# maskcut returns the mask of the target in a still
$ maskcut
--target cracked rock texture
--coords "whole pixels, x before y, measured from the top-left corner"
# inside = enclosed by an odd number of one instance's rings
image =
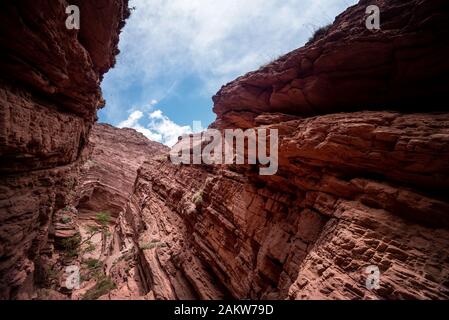
[[[88,274],[93,272],[86,265],[87,261],[94,259],[100,266],[106,276],[113,274],[115,277],[114,281],[118,288],[115,295],[122,299],[129,298],[138,299],[144,292],[143,285],[133,259],[134,247],[121,238],[117,230],[122,231],[122,219],[118,217],[124,209],[132,192],[138,169],[146,159],[165,157],[168,148],[159,143],[150,141],[146,137],[134,130],[125,128],[120,129],[104,124],[94,124],[89,137],[89,147],[85,149],[87,160],[81,168],[74,206],[76,207],[76,231],[80,233],[82,240],[87,245],[82,245],[75,263],[81,265],[81,273]],[[110,235],[106,234],[89,235],[89,228],[97,223],[97,216],[100,212],[111,216],[108,228]],[[98,281],[95,277],[86,275],[80,289],[73,292],[70,297],[74,299],[83,298],[87,291],[93,287]],[[114,297],[103,293],[105,299]],[[125,245],[129,245],[126,250],[122,250]],[[92,250],[86,250],[89,246]]]
[[[335,114],[289,121],[271,126],[283,132],[280,145],[280,172],[277,176],[260,178],[255,171],[232,168],[177,166],[165,161],[151,161],[141,168],[126,215],[138,236],[135,241],[139,243],[156,243],[149,249],[141,250],[142,265],[154,296],[161,299],[190,298],[215,299],[219,298],[258,299],[393,299],[412,298],[443,299],[449,297],[449,218],[449,206],[443,192],[448,185],[449,141],[449,115],[404,114],[388,112],[356,112],[347,114]],[[381,273],[379,290],[366,289],[366,267],[376,265]],[[413,144],[419,140],[423,149],[402,147]],[[433,163],[432,168],[422,169],[422,163]]]
[[[99,84],[103,74],[114,64],[117,51],[118,35],[129,13],[127,0],[96,1],[94,5],[81,5],[81,16],[104,17],[82,25],[80,30],[68,30],[65,25],[67,1],[31,0],[18,1],[3,1],[0,6],[0,218],[0,298],[32,298],[35,272],[41,254],[52,254],[53,240],[49,235],[54,227],[52,221],[57,211],[68,206],[74,198],[79,168],[83,161],[82,156],[97,110],[104,105]]]

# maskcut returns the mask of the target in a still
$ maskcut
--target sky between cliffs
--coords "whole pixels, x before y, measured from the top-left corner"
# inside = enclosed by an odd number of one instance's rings
[[[106,107],[99,112],[100,121],[120,127],[134,128],[152,140],[172,146],[180,135],[191,132],[192,121],[200,121],[205,128],[214,120],[211,97],[226,83],[275,59],[279,56],[303,45],[317,28],[333,21],[336,15],[357,2],[356,0],[170,0],[130,0],[130,7],[136,7],[121,34],[119,47],[121,52],[117,59],[116,67],[106,74],[102,84],[103,94],[107,101]]]

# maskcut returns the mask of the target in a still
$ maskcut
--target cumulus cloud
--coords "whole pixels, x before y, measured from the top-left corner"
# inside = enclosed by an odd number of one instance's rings
[[[148,118],[149,122],[146,126],[142,124],[144,115],[143,111],[137,110],[129,115],[127,119],[118,124],[118,128],[131,128],[143,134],[151,140],[159,142],[171,147],[178,141],[178,137],[192,132],[191,126],[181,126],[175,123],[165,116],[161,110],[156,110],[148,114]]]

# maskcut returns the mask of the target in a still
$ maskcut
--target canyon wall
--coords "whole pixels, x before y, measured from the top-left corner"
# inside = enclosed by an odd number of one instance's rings
[[[159,143],[150,141],[146,137],[132,129],[119,129],[106,124],[95,124],[92,129],[89,138],[89,148],[86,148],[86,161],[81,169],[77,193],[76,206],[79,212],[78,219],[92,219],[97,213],[102,211],[110,213],[113,218],[117,218],[125,206],[131,193],[137,175],[137,171],[146,159],[168,152],[169,148]]]
[[[214,98],[214,109],[218,117],[212,128],[266,128],[279,130],[279,172],[273,176],[259,176],[257,166],[175,165],[163,157],[146,162],[139,171],[133,194],[121,219],[124,230],[122,237],[137,246],[137,264],[147,298],[164,299],[279,299],[449,299],[449,204],[445,194],[449,184],[449,114],[441,99],[449,93],[448,33],[449,9],[446,1],[363,1],[339,15],[323,36],[267,65],[224,86]],[[381,10],[381,31],[368,31],[365,26],[365,9],[370,4],[377,4]],[[367,284],[374,266],[380,271],[379,288],[373,288]]]
[[[91,2],[79,1],[81,12],[81,29],[66,29],[66,8],[69,4],[65,1],[53,1],[45,0],[25,1],[3,1],[0,5],[0,173],[0,298],[31,298],[35,281],[35,270],[39,267],[41,255],[51,255],[53,248],[52,230],[54,217],[58,211],[68,206],[76,197],[75,191],[80,167],[84,160],[82,156],[92,125],[96,119],[96,111],[104,105],[99,84],[104,73],[114,65],[119,33],[129,13],[127,0],[99,1]],[[103,19],[83,19],[91,16]]]
[[[333,25],[303,47],[224,86],[213,98],[217,118],[211,128],[262,128],[279,130],[279,171],[274,176],[260,176],[257,165],[174,165],[169,159],[167,148],[148,140],[133,130],[94,124],[97,110],[104,105],[99,85],[104,73],[114,65],[119,32],[129,14],[127,0],[73,1],[81,8],[81,30],[66,29],[66,1],[27,1],[0,4],[0,246],[0,299],[317,299],[449,299],[449,203],[446,195],[449,184],[449,114],[442,100],[449,92],[449,4],[444,0],[361,1],[337,17]],[[80,290],[65,289],[64,267],[75,264],[81,268],[82,282]],[[381,31],[366,30],[366,6],[377,3],[381,11]],[[370,267],[379,268],[379,288],[370,288],[366,281],[372,276]]]
[[[79,183],[75,192],[76,196],[72,204],[74,213],[72,224],[56,224],[63,229],[72,231],[57,234],[58,240],[70,239],[79,233],[81,243],[77,250],[77,256],[67,262],[59,260],[62,265],[78,265],[83,276],[83,281],[79,290],[69,291],[71,299],[85,299],[87,293],[98,285],[102,278],[95,274],[99,272],[105,277],[109,275],[109,271],[122,261],[133,247],[131,242],[122,241],[120,237],[123,225],[119,216],[123,211],[132,192],[139,167],[143,164],[146,159],[159,158],[168,152],[169,148],[159,143],[150,141],[144,136],[133,129],[119,129],[106,124],[94,124],[89,137],[89,146],[84,150],[86,160],[80,170]],[[127,288],[122,288],[120,298],[138,298],[144,290],[137,271],[134,277],[129,277],[132,284],[127,281],[123,284]],[[92,227],[98,228],[102,226],[98,218],[99,214],[107,218],[107,232],[90,231]],[[133,272],[133,261],[126,261],[124,271]],[[120,286],[120,279],[116,279],[115,284]],[[126,250],[122,250],[124,246],[130,246]],[[92,269],[92,264],[99,266]]]

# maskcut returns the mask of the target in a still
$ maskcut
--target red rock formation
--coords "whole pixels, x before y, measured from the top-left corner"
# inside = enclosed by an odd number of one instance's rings
[[[73,197],[71,193],[76,185],[79,166],[82,162],[81,155],[86,144],[91,126],[96,117],[96,111],[104,104],[99,85],[103,73],[114,64],[119,32],[129,14],[126,0],[103,1],[101,8],[90,5],[86,8],[81,5],[81,16],[109,17],[101,23],[91,22],[81,26],[81,30],[68,30],[65,25],[67,5],[65,1],[25,1],[16,2],[6,1],[0,5],[0,167],[0,298],[30,298],[33,290],[35,268],[41,254],[51,253],[52,248],[48,236],[55,213],[69,204]]]
[[[82,167],[74,205],[76,205],[76,221],[75,232],[80,233],[82,243],[75,264],[81,265],[81,272],[89,272],[86,262],[90,259],[102,265],[104,274],[109,276],[111,267],[121,266],[120,261],[125,263],[123,270],[129,271],[133,269],[133,261],[126,259],[126,252],[122,251],[120,246],[126,244],[126,239],[122,236],[123,226],[121,219],[117,219],[123,210],[132,192],[138,169],[146,159],[157,157],[168,151],[168,147],[149,140],[141,134],[132,129],[119,129],[103,123],[94,125],[89,138],[89,147],[85,151],[87,160]],[[100,212],[111,216],[109,230],[111,236],[99,233],[95,235],[89,232],[89,228],[94,225],[98,226],[97,216]],[[136,272],[136,280],[131,284],[126,280],[126,289],[121,287],[120,298],[137,297],[140,293],[141,282]],[[79,291],[73,292],[72,298],[83,298],[88,290],[97,283],[96,278],[86,275]],[[68,233],[65,238],[71,237],[75,234]],[[120,279],[116,279],[116,284],[121,285]],[[128,289],[132,284],[134,288]],[[62,226],[67,228],[67,223]]]
[[[114,217],[118,217],[119,213],[123,210],[132,191],[137,174],[137,170],[147,158],[153,157],[168,151],[168,148],[158,143],[150,141],[141,134],[132,129],[121,129],[115,128],[109,125],[97,125],[93,127],[89,139],[89,152],[88,159],[84,164],[82,168],[79,186],[77,192],[79,198],[77,206],[79,213],[79,218],[91,218],[97,213],[103,211],[108,212]]]
[[[282,298],[321,299],[386,298],[447,298],[449,269],[448,222],[449,204],[438,194],[423,186],[433,183],[433,190],[443,191],[446,186],[449,160],[447,115],[405,115],[383,112],[359,112],[351,114],[340,114],[287,122],[272,126],[284,133],[280,147],[281,174],[262,180],[248,172],[238,173],[224,169],[183,166],[179,167],[167,162],[146,164],[140,171],[134,194],[127,212],[134,222],[134,229],[139,231],[138,243],[164,243],[168,245],[141,251],[150,287],[156,298]],[[373,291],[366,289],[364,270],[371,265],[379,266],[381,273],[381,289]],[[445,143],[444,151],[430,151],[440,143]],[[400,147],[412,145],[420,141],[422,149]],[[436,164],[426,170],[420,167],[423,162]],[[199,204],[197,199],[198,192],[202,196]]]
[[[445,194],[449,181],[449,113],[428,113],[445,107],[437,101],[448,93],[448,5],[442,1],[392,1],[375,1],[381,8],[382,30],[374,33],[364,28],[366,1],[362,1],[339,16],[324,37],[224,86],[214,98],[218,118],[212,127],[260,127],[278,129],[280,136],[278,175],[261,177],[252,166],[177,166],[164,159],[152,160],[140,169],[132,197],[123,216],[133,243],[139,246],[138,261],[142,279],[146,281],[146,297],[159,299],[276,298],[303,299],[449,299],[449,206]],[[371,290],[366,284],[370,265],[377,267],[380,273],[380,288]]]
[[[218,114],[219,124],[225,120],[225,127],[234,124],[241,127],[251,127],[255,124],[251,120],[261,113],[268,112],[272,113],[277,112],[305,116],[357,110],[400,110],[405,112],[420,111],[426,105],[426,111],[437,110],[443,111],[447,109],[444,102],[447,94],[449,67],[448,59],[449,49],[447,40],[449,33],[448,2],[436,0],[428,1],[415,0],[393,1],[362,1],[357,5],[352,7],[337,17],[334,23],[323,37],[308,45],[292,52],[256,71],[239,78],[223,87],[214,97],[214,111]],[[381,14],[381,30],[373,32],[365,28],[366,6],[378,4]]]
[[[98,86],[102,74],[113,64],[119,28],[127,14],[126,1],[97,2],[112,12],[101,22],[90,18],[86,25],[98,32],[68,31],[58,21],[64,21],[64,6],[40,1],[41,6],[2,4],[1,16],[10,32],[0,31],[2,81],[0,87],[1,154],[0,243],[0,298],[30,298],[43,267],[54,260],[58,267],[100,254],[101,268],[116,289],[95,298],[194,299],[250,298],[255,299],[449,299],[449,204],[444,194],[449,184],[449,114],[437,100],[448,93],[448,4],[441,0],[374,1],[381,9],[381,31],[371,32],[364,25],[366,0],[342,13],[322,37],[272,63],[224,86],[214,98],[217,120],[212,127],[268,128],[279,130],[279,172],[273,176],[258,176],[257,166],[177,165],[170,162],[160,146],[148,142],[133,131],[95,125],[90,137],[91,149],[85,147],[97,107],[103,105]],[[52,247],[80,232],[85,240],[84,224],[92,222],[93,214],[101,210],[118,216],[109,239],[104,231],[96,240],[102,248],[68,258]],[[370,265],[380,269],[379,289],[366,286]],[[71,298],[82,298],[97,281],[90,279]],[[79,1],[82,12],[91,17],[98,6]],[[40,297],[54,299],[67,297],[53,291],[44,291]],[[148,153],[152,154],[138,171],[135,184],[136,170]]]

